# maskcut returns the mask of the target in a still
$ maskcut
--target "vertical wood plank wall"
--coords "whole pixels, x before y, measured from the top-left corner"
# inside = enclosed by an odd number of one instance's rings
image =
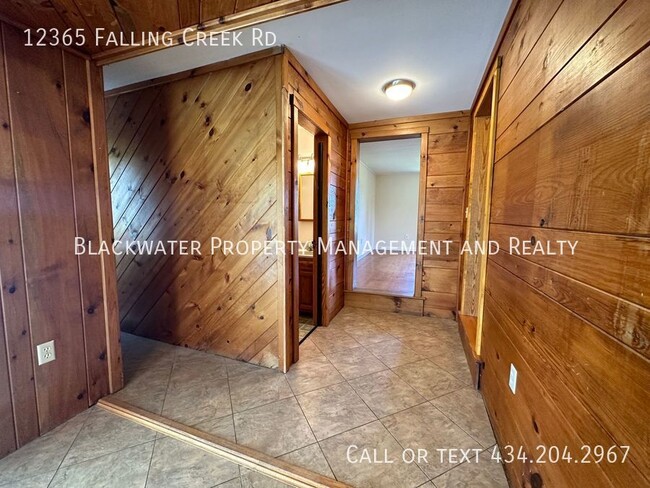
[[[0,457],[53,428],[121,386],[118,327],[109,322],[115,292],[106,284],[115,266],[100,256],[75,256],[74,237],[80,236],[95,243],[104,238],[101,219],[106,210],[98,196],[109,183],[100,176],[107,157],[97,157],[94,151],[95,135],[104,131],[104,118],[96,119],[103,106],[101,74],[85,59],[69,52],[47,47],[26,48],[22,30],[0,23],[0,220],[0,280],[2,284],[0,299]],[[56,360],[37,367],[35,345],[55,340]]]
[[[271,241],[277,238],[280,213],[277,209],[278,185],[276,113],[281,84],[273,56],[262,59],[168,82],[108,98],[107,126],[115,239],[164,241],[172,239],[196,239],[202,243],[202,256],[162,255],[117,256],[118,289],[122,330],[162,341],[205,350],[271,367],[278,367],[278,341],[279,301],[284,299],[284,290],[278,288],[279,265],[275,255],[262,253],[238,255],[219,251],[210,255],[210,240],[213,236],[232,241]]]
[[[345,240],[345,208],[347,181],[347,123],[292,54],[287,51],[285,54],[287,66],[286,75],[286,87],[289,94],[298,94],[298,107],[328,134],[330,143],[327,173],[327,210],[328,234],[323,237],[325,242],[331,242],[333,248]],[[325,326],[343,308],[344,290],[344,254],[332,252],[327,254],[324,266],[324,305],[323,310]]]
[[[585,452],[580,446],[631,446],[626,462],[556,463],[528,464],[515,460],[505,466],[512,486],[648,486],[650,469],[650,424],[646,415],[650,401],[650,185],[650,85],[646,82],[650,67],[650,3],[644,0],[520,1],[497,53],[503,57],[498,108],[496,152],[489,238],[499,241],[502,251],[488,259],[482,351],[485,366],[481,385],[500,445],[523,446],[526,454],[536,456],[538,445],[565,447],[581,459]],[[575,256],[519,256],[508,252],[509,237],[542,244],[559,239],[578,240]],[[507,388],[510,364],[519,369],[516,395]],[[613,447],[620,459],[623,450]]]
[[[469,116],[467,112],[460,111],[448,113],[377,121],[365,123],[352,124],[350,128],[358,132],[368,128],[390,130],[429,127],[429,141],[427,159],[427,173],[421,177],[426,177],[424,241],[452,241],[449,255],[426,255],[423,260],[422,281],[422,295],[425,315],[450,318],[455,316],[458,289],[459,255],[459,246],[464,215],[463,204],[467,165],[467,147],[469,124]]]

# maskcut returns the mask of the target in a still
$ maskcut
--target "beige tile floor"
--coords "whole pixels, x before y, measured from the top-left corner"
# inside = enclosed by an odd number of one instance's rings
[[[286,374],[205,353],[169,345],[125,334],[122,341],[127,386],[114,396],[132,404],[359,487],[507,487],[502,467],[489,459],[495,442],[480,394],[473,390],[455,322],[345,308],[327,328],[318,328],[300,347],[301,360]],[[0,486],[13,479],[32,477],[36,486],[78,486],[74,480],[93,475],[92,484],[99,487],[99,474],[86,474],[83,469],[85,463],[98,473],[117,469],[116,478],[133,475],[119,486],[222,486],[212,480],[229,474],[227,465],[214,471],[191,468],[194,454],[175,440],[157,439],[154,433],[95,409],[74,419],[60,429],[59,438],[44,442],[43,437],[0,462]],[[480,452],[479,463],[440,462],[438,449],[472,449]],[[232,479],[233,486],[275,486],[273,481],[243,469]],[[357,445],[352,457],[358,459],[364,448],[393,463],[350,463],[346,455],[350,445]],[[412,463],[400,461],[405,449],[427,449],[427,459]],[[22,452],[35,453],[35,460],[24,462]],[[186,466],[177,473],[170,466]]]
[[[41,488],[100,488],[154,487],[205,488],[278,488],[287,486],[258,473],[254,473],[229,461],[153,431],[95,407],[78,415],[60,427],[6,457],[0,461],[0,487]]]

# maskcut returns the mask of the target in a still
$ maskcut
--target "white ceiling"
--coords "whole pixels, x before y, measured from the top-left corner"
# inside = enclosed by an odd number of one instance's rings
[[[262,24],[258,26],[277,35],[277,44],[286,44],[349,123],[466,109],[470,107],[509,6],[510,0],[349,0],[342,3]],[[250,29],[245,29],[241,37],[244,47],[214,47],[178,46],[110,65],[104,68],[106,90],[238,56],[261,49],[250,42]],[[385,81],[399,77],[411,78],[418,85],[410,98],[397,102],[388,100],[380,90]]]
[[[361,142],[360,147],[359,160],[376,174],[400,173],[409,172],[419,172],[420,168],[420,138],[414,138],[382,141],[370,142]]]

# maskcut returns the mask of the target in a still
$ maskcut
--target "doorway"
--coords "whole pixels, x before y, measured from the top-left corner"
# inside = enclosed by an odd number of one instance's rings
[[[354,292],[410,298],[419,297],[421,293],[421,256],[417,251],[423,232],[422,214],[424,201],[422,187],[427,175],[422,162],[426,160],[425,135],[417,130],[409,133],[352,140],[352,145],[355,171],[352,179],[353,203],[350,217],[355,251],[349,261],[351,273],[349,289]]]
[[[296,318],[294,322],[294,339],[296,344],[302,344],[313,331],[322,324],[322,302],[323,278],[321,244],[323,233],[321,223],[327,221],[323,212],[324,195],[322,190],[324,186],[322,182],[324,162],[326,162],[327,135],[315,124],[297,109],[294,109],[294,125],[292,146],[293,150],[294,191],[292,214],[295,222],[293,232],[297,245],[293,256],[294,298],[293,311]]]
[[[464,241],[474,248],[477,243],[485,245],[489,236],[490,212],[496,133],[497,109],[500,69],[500,57],[491,73],[488,83],[481,93],[475,110],[472,115],[472,135],[469,179],[467,187],[465,220],[464,227]],[[487,253],[461,253],[460,291],[458,309],[462,331],[465,335],[475,357],[480,355],[487,259]]]

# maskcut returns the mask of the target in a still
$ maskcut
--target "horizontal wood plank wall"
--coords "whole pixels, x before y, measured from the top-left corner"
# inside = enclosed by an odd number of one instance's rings
[[[102,205],[97,196],[102,188],[108,188],[108,179],[99,179],[106,161],[97,159],[94,153],[94,133],[104,132],[104,118],[97,120],[91,111],[92,85],[101,84],[101,72],[92,69],[88,61],[67,51],[44,47],[28,48],[21,30],[2,23],[0,43],[0,123],[0,277],[3,292],[0,296],[1,324],[0,382],[2,421],[0,457],[55,427],[121,386],[121,376],[112,374],[108,363],[119,363],[118,330],[107,323],[106,304],[114,299],[115,291],[106,288],[102,257],[75,254],[75,235],[96,243],[102,236]],[[55,340],[56,360],[41,366],[36,365],[35,345]]]
[[[485,368],[481,385],[500,445],[522,446],[527,455],[537,455],[539,445],[566,447],[574,457],[585,455],[580,446],[631,446],[625,463],[577,463],[510,463],[505,466],[512,486],[647,486],[650,481],[650,425],[647,418],[650,390],[650,159],[649,143],[650,117],[650,85],[646,82],[650,66],[650,3],[642,0],[520,1],[497,54],[503,56],[491,214],[490,238],[499,242],[502,250],[488,260],[485,312],[482,339]],[[509,250],[509,238],[545,244],[560,239],[578,240],[575,256],[521,256]],[[518,385],[514,396],[508,388],[510,363],[518,369]],[[613,447],[620,459],[623,449]]]
[[[452,241],[449,254],[443,253],[439,255],[431,254],[424,256],[422,275],[422,296],[424,300],[424,315],[453,318],[455,314],[458,286],[459,254],[463,215],[464,189],[466,180],[469,119],[469,112],[460,111],[447,113],[370,122],[350,125],[357,131],[363,132],[364,128],[393,130],[425,127],[429,127],[429,144],[427,158],[424,235],[424,241]]]
[[[330,141],[327,175],[327,212],[328,234],[323,236],[324,242],[331,242],[334,249],[345,239],[345,224],[347,176],[347,123],[292,54],[287,51],[287,90],[289,94],[295,93],[300,97],[296,105],[321,129],[327,132]],[[327,254],[324,266],[325,279],[324,284],[325,305],[323,309],[325,326],[340,311],[344,303],[344,254],[332,252]]]
[[[177,239],[190,239],[201,241],[201,255],[161,255],[117,256],[118,290],[122,330],[174,344],[205,350],[271,367],[278,367],[278,298],[284,292],[278,289],[278,264],[275,256],[267,253],[228,254],[221,250],[210,254],[211,237],[234,241],[270,241],[276,239],[278,230],[277,191],[276,100],[280,84],[272,56],[262,59],[120,95],[106,104],[111,107],[107,122],[115,239],[162,241]]]

